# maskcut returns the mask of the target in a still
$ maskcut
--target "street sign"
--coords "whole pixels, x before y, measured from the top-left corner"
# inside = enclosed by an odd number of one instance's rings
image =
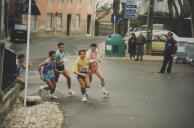
[[[116,17],[117,19],[116,15],[113,15],[113,21],[115,24],[116,21]]]
[[[136,14],[126,14],[125,13],[124,18],[132,19],[135,19],[137,17]]]
[[[126,13],[133,14],[137,13],[136,12],[136,10],[134,9],[133,9],[126,10]]]
[[[131,4],[127,3],[125,7],[125,11],[124,18],[132,19],[136,18],[136,13],[137,5],[133,4]]]
[[[132,9],[132,8],[136,9],[137,7],[137,5],[135,5],[127,4],[126,7],[126,9]]]
[[[118,22],[118,18],[119,18],[116,14],[112,14],[111,19],[112,24],[113,23],[117,23]]]

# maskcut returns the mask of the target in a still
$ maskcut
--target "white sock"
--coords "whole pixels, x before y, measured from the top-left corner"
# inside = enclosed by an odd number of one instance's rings
[[[51,94],[51,91],[49,90],[46,92],[49,94]]]
[[[102,87],[102,91],[105,92],[106,91],[105,87]]]

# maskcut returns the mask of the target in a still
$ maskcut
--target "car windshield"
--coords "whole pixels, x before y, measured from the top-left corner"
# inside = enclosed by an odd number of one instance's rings
[[[166,37],[161,35],[153,35],[152,38],[153,41],[166,41]]]

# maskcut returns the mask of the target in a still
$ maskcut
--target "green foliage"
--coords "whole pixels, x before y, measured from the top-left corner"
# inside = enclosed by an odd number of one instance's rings
[[[134,28],[139,26],[140,24],[140,23],[137,18],[133,20],[131,20],[130,26]]]
[[[153,15],[156,17],[164,17],[169,16],[169,13],[165,12],[153,12]],[[146,12],[145,15],[148,15],[148,12]]]

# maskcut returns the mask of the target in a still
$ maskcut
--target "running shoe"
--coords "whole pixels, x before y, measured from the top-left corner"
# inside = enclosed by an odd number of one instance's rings
[[[85,94],[82,98],[82,102],[86,102],[87,100],[86,96]]]
[[[39,92],[45,91],[44,90],[44,88],[48,85],[43,85],[45,86],[40,86],[39,88]]]
[[[76,93],[71,89],[70,88],[68,92],[69,94],[70,95],[75,95]]]
[[[103,91],[103,94],[107,96],[109,95],[109,92],[105,91]]]
[[[49,94],[49,99],[54,99],[59,98],[53,94]]]

